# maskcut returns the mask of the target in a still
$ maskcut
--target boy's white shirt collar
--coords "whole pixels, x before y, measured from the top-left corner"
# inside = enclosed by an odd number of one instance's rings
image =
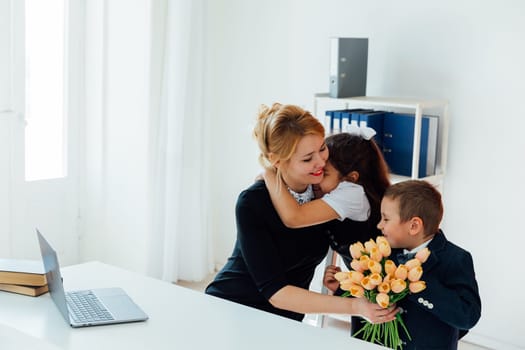
[[[430,239],[424,242],[424,243],[417,247],[411,250],[403,249],[403,253],[405,254],[410,253],[416,253],[420,250],[424,248],[431,242],[433,238],[430,238]]]

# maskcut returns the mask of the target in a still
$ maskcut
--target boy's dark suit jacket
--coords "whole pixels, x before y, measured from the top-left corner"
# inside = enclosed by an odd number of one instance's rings
[[[439,231],[427,246],[431,253],[427,261],[422,265],[423,271],[422,280],[426,282],[426,289],[419,293],[409,295],[397,304],[403,310],[401,315],[413,340],[408,340],[403,330],[398,331],[404,343],[402,349],[457,349],[457,342],[471,328],[477,323],[481,314],[481,303],[473,265],[473,261],[470,253],[448,241],[442,231]],[[396,256],[403,249],[393,249],[391,256],[397,265]],[[352,334],[358,328],[353,323]]]

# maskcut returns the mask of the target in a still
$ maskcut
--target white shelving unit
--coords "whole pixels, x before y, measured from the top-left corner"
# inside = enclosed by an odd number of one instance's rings
[[[367,97],[333,98],[324,93],[322,94],[316,94],[314,102],[314,113],[319,119],[324,118],[326,110],[333,110],[353,108],[364,108],[379,109],[387,111],[411,113],[415,114],[414,139],[411,177],[401,176],[392,173],[392,182],[398,182],[411,178],[415,179],[418,178],[422,118],[423,114],[430,114],[438,116],[438,133],[436,163],[436,171],[434,175],[419,178],[425,180],[433,184],[441,191],[443,180],[446,170],[447,159],[448,131],[449,122],[448,109],[448,101],[437,99],[401,98],[385,97]]]
[[[368,97],[332,98],[326,93],[315,95],[314,108],[314,115],[324,123],[325,112],[329,110],[335,110],[355,108],[363,108],[378,109],[387,111],[411,113],[415,114],[414,139],[411,177],[391,174],[391,181],[394,183],[409,179],[423,179],[433,184],[439,191],[443,191],[443,181],[446,171],[449,118],[448,113],[448,101],[436,99],[403,98],[383,97]],[[418,178],[422,118],[423,114],[438,116],[438,131],[436,163],[436,171],[434,175]],[[338,255],[331,250],[325,259],[326,263],[318,266],[311,285],[315,291],[327,292],[322,283],[325,266],[334,263],[345,270],[346,268]],[[307,315],[304,322],[317,326],[323,326],[326,316],[349,323],[351,317],[343,317],[339,315]],[[320,287],[315,288],[316,284]]]

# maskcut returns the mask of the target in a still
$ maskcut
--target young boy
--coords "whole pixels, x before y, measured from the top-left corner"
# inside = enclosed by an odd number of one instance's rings
[[[481,314],[481,303],[472,260],[470,253],[448,241],[439,227],[443,214],[443,207],[440,193],[427,182],[419,180],[410,180],[395,184],[387,189],[381,203],[381,220],[377,226],[393,248],[391,256],[395,262],[399,263],[402,257],[396,262],[396,253],[414,253],[427,246],[431,253],[428,259],[422,266],[424,272],[422,278],[426,283],[426,289],[419,293],[409,295],[397,304],[402,310],[401,315],[413,340],[408,339],[403,331],[399,332],[403,340],[403,349],[457,349],[458,340],[477,323]]]

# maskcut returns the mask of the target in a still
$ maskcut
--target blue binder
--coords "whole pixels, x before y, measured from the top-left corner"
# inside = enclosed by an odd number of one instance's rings
[[[332,132],[335,133],[341,132],[342,110],[336,110],[332,115]]]
[[[348,109],[344,111],[343,112],[343,117],[345,121],[345,123],[351,124],[355,124],[357,127],[359,124],[359,114],[361,113],[372,112],[372,110],[368,109],[361,109],[357,108],[359,109]],[[342,130],[343,132],[347,131],[347,129],[343,128]]]
[[[347,131],[345,126],[351,122],[351,117],[353,112],[360,111],[372,111],[368,109],[364,109],[356,108],[354,109],[331,110],[325,111],[325,125],[324,123],[326,133],[328,134]],[[354,123],[358,124],[359,120],[357,119]]]
[[[375,130],[377,134],[373,138],[381,150],[383,147],[384,121],[384,117],[387,112],[381,111],[365,111],[356,113],[356,117],[359,121],[359,126],[364,126],[369,127]]]
[[[334,115],[336,111],[334,110],[329,110],[325,111],[325,119],[324,123],[325,131],[326,134],[330,134],[332,132],[333,128]]]
[[[410,114],[405,114],[388,112],[384,114],[383,135],[383,151],[385,159],[392,173],[404,176],[411,176],[412,172],[412,165],[415,116]],[[418,177],[423,177],[435,174],[438,121],[436,116],[423,116],[422,119],[420,151]]]

